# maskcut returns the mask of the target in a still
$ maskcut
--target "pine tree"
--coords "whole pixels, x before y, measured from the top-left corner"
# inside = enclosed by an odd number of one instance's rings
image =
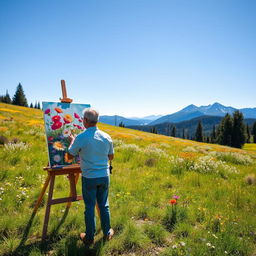
[[[201,121],[199,121],[198,124],[195,135],[195,140],[199,142],[202,142],[203,140],[203,129]]]
[[[253,143],[256,143],[256,122],[254,122],[252,130],[253,139]]]
[[[211,135],[211,141],[212,143],[216,143],[216,128],[214,124],[213,127]]]
[[[221,121],[220,125],[218,126],[217,137],[217,142],[222,145],[231,146],[232,142],[232,137],[233,125],[233,121],[231,116],[229,115],[231,114],[226,114],[224,118]]]
[[[250,133],[250,129],[248,124],[247,123],[246,130],[247,137],[246,142],[249,143],[250,143],[250,137],[251,137]]]
[[[182,138],[185,139],[185,129],[183,128]]]
[[[8,92],[8,89],[6,92],[6,95],[2,96],[0,96],[0,102],[7,103],[7,104],[11,104],[11,102],[12,102]]]
[[[40,102],[38,102],[37,109],[41,109]]]
[[[24,91],[20,82],[17,87],[16,91],[13,97],[12,103],[15,105],[23,106],[28,107],[26,96],[25,97]]]
[[[241,148],[244,144],[246,141],[246,130],[245,125],[243,121],[244,121],[243,114],[239,111],[235,111],[233,114],[233,123],[232,140],[232,147]]]
[[[122,121],[119,123],[119,127],[123,127],[124,129],[125,125]]]
[[[31,101],[30,108],[33,108],[33,103]]]
[[[150,132],[156,134],[157,134],[157,130],[155,126],[153,126],[152,128],[151,126]]]
[[[173,126],[171,131],[171,135],[172,137],[176,137],[176,128],[177,127]]]
[[[37,100],[34,105],[34,108],[37,108]]]

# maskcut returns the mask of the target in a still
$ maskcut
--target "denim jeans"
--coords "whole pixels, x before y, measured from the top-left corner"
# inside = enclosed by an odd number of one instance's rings
[[[109,184],[110,182],[109,176],[98,178],[88,178],[82,177],[82,192],[85,205],[85,209],[84,216],[85,214],[86,234],[86,238],[89,240],[93,240],[96,229],[95,206],[97,201],[100,211],[100,217],[102,230],[104,235],[108,235],[110,230],[110,215],[108,199]]]

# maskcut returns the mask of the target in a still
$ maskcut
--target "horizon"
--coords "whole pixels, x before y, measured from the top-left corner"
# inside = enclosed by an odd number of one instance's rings
[[[12,97],[19,82],[21,83],[29,103],[37,101],[58,101],[61,96],[60,79],[66,80],[68,96],[73,99],[74,103],[89,104],[104,115],[118,115],[130,117],[144,117],[150,115],[165,115],[176,112],[191,104],[198,106],[207,105],[216,102],[239,109],[255,107],[256,83],[256,45],[255,20],[256,2],[251,0],[245,2],[235,0],[204,2],[198,0],[188,1],[147,0],[137,1],[107,1],[98,0],[91,2],[78,1],[74,4],[66,0],[37,2],[30,0],[18,1],[0,1],[0,33],[4,39],[0,41],[0,95],[4,95],[7,89]]]

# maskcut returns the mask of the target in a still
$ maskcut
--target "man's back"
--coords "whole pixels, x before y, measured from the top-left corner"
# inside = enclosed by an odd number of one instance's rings
[[[79,152],[81,163],[82,176],[89,178],[97,178],[102,177],[109,176],[108,155],[113,155],[113,145],[112,140],[108,134],[100,130],[96,127],[90,127],[85,131],[78,135],[73,144],[69,150],[70,153],[74,155]]]

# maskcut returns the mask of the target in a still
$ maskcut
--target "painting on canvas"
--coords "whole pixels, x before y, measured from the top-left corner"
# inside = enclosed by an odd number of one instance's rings
[[[67,154],[68,148],[70,144],[68,137],[72,133],[73,135],[81,133],[84,129],[82,117],[83,115],[83,110],[91,106],[88,104],[73,104],[67,103],[47,102],[43,102],[44,119],[46,136],[47,143],[48,149],[49,163],[50,167],[59,167],[68,165],[80,162],[79,161],[78,157],[74,158],[72,161],[68,159]]]

